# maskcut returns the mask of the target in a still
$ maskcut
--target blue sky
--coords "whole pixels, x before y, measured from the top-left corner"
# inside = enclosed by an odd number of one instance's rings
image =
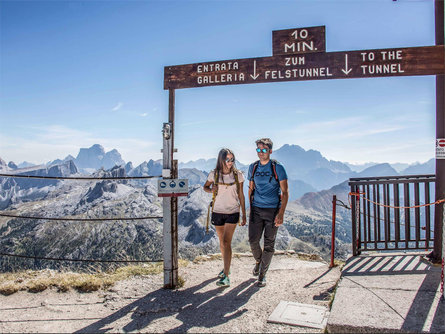
[[[272,56],[272,30],[326,25],[326,52],[434,45],[434,0],[383,0],[211,1],[2,1],[0,5],[0,157],[7,161],[40,163],[77,154],[80,148],[99,143],[108,151],[115,148],[121,153],[124,160],[138,164],[145,160],[161,158],[162,139],[161,135],[162,123],[168,120],[168,92],[163,89],[163,66],[231,59]],[[215,157],[222,146],[232,148],[240,162],[248,163],[256,159],[254,140],[260,137],[271,137],[277,149],[284,144],[294,144],[319,151],[329,159],[355,163],[374,162],[423,162],[434,157],[435,133],[435,76],[430,76],[286,82],[184,89],[176,90],[176,158],[183,161]]]

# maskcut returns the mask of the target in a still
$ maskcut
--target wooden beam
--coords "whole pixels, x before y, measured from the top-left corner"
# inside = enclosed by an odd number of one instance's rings
[[[277,56],[227,60],[165,67],[164,72],[164,89],[174,89],[226,85],[289,81],[362,78],[445,74],[445,47],[436,46],[365,50],[324,53],[311,53],[292,55],[281,55]]]

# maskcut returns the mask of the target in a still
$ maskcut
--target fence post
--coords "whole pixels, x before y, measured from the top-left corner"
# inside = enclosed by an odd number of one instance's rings
[[[445,282],[444,281],[444,272],[445,252],[445,241],[443,241],[442,249],[441,274],[441,283],[442,301],[444,301],[445,300],[444,287]],[[442,222],[443,234],[441,235],[445,235],[445,203],[441,203],[443,210],[442,208],[443,216]]]
[[[336,209],[336,204],[337,200],[336,199],[336,195],[333,195],[332,206],[333,204],[332,219],[332,232],[331,251],[331,261],[330,266],[331,268],[334,267],[334,262],[335,242],[335,237]]]
[[[436,139],[445,138],[445,75],[436,75]],[[442,229],[443,229],[441,217],[445,208],[443,205],[435,205],[434,240],[434,249],[432,255],[433,262],[439,263],[443,252],[443,236]],[[435,35],[436,45],[444,45],[445,36],[444,19],[444,0],[435,0]],[[435,165],[436,182],[435,187],[435,201],[445,198],[445,159],[437,159],[436,156]]]
[[[352,195],[350,195],[351,203],[352,233],[352,244],[353,256],[354,256],[358,255],[357,244],[357,228],[356,211],[355,213],[356,207],[356,196]],[[356,187],[353,185],[351,185],[351,193],[353,193],[356,191]]]

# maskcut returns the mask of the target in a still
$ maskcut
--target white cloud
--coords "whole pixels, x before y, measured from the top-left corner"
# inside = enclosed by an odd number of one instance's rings
[[[123,105],[123,104],[122,102],[118,102],[118,103],[114,108],[113,106],[112,111],[116,111],[120,110]]]
[[[12,161],[19,163],[25,160],[31,162],[38,164],[57,159],[63,159],[69,154],[76,157],[80,148],[88,148],[95,144],[99,144],[103,146],[106,152],[113,149],[117,149],[126,162],[131,161],[136,165],[146,160],[160,158],[161,139],[159,139],[159,143],[147,140],[136,138],[108,137],[100,137],[86,131],[82,131],[61,125],[52,125],[47,127],[34,127],[26,128],[23,132],[26,136],[17,137],[0,135],[0,157],[5,160]]]
[[[358,116],[356,117],[348,117],[331,120],[301,123],[298,126],[283,132],[288,135],[291,134],[300,138],[304,138],[309,142],[318,142],[335,139],[335,140],[353,138],[357,139],[378,134],[395,132],[403,130],[407,128],[407,125],[401,124],[393,125],[393,123],[363,116]]]
[[[148,116],[148,113],[147,113],[138,114],[142,117],[144,117]]]

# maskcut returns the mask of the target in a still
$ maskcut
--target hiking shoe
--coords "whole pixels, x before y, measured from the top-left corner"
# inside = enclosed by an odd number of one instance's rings
[[[222,270],[221,271],[217,276],[219,278],[223,278],[224,276],[224,269]],[[229,276],[231,274],[230,270],[229,272]]]
[[[230,285],[230,281],[229,277],[223,274],[223,277],[219,279],[216,283],[217,286],[224,287],[229,287]]]
[[[257,276],[259,275],[260,267],[260,263],[256,263],[254,267],[252,272],[253,276]]]
[[[262,287],[266,286],[266,276],[264,275],[260,275],[258,279],[257,284],[258,287]]]

